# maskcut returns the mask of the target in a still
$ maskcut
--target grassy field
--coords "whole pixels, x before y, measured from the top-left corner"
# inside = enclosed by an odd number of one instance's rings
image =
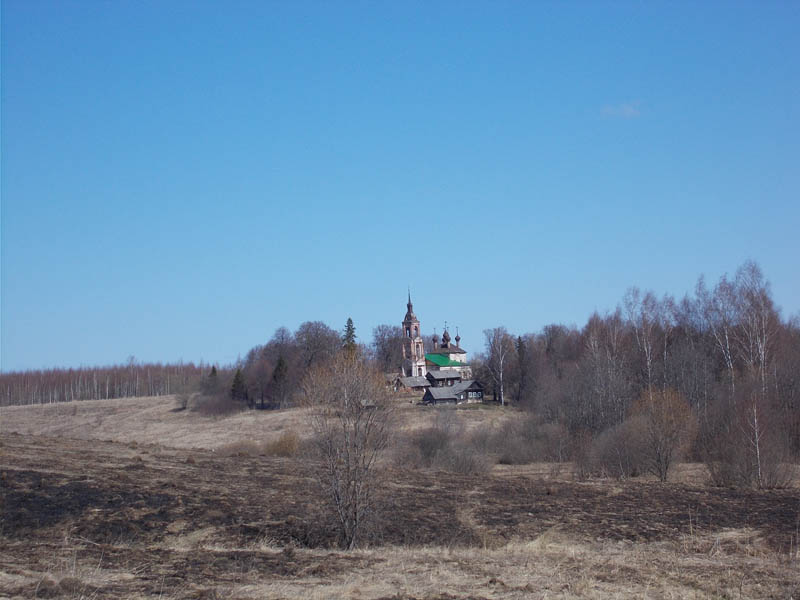
[[[284,431],[295,431],[302,437],[310,434],[303,409],[291,409],[272,411],[248,411],[225,417],[209,417],[196,410],[178,410],[174,396],[162,396],[62,403],[39,405],[0,407],[0,432],[62,437],[77,439],[163,444],[178,448],[195,448],[216,449],[245,439],[268,442],[278,438]],[[451,411],[458,426],[467,431],[478,426],[497,427],[520,414],[512,409],[490,408],[476,405],[467,410]],[[431,424],[436,409],[416,406],[406,401],[398,401],[396,408],[399,428],[405,432]]]
[[[175,409],[169,398],[5,408],[0,411],[0,597],[131,598],[630,598],[797,598],[800,593],[800,554],[798,550],[800,495],[797,489],[763,492],[707,488],[700,467],[682,464],[676,482],[573,480],[567,467],[557,470],[550,465],[496,466],[487,474],[459,475],[447,472],[405,469],[389,463],[382,466],[375,522],[362,549],[350,553],[333,549],[335,531],[302,460],[234,451],[254,441],[275,441],[285,430],[307,435],[302,410],[260,412],[213,418]],[[468,430],[486,422],[499,426],[516,415],[512,410],[479,409],[454,412],[458,425]],[[419,429],[438,417],[435,410],[402,406],[399,412],[403,430]]]

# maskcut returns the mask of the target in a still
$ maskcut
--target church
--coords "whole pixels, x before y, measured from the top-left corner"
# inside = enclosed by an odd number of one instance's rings
[[[466,360],[467,352],[460,347],[461,338],[457,333],[453,344],[446,326],[440,342],[435,332],[432,339],[433,348],[426,351],[419,320],[415,314],[409,291],[406,315],[402,322],[403,341],[402,346],[402,362],[399,375],[394,382],[394,390],[424,394],[422,402],[430,404],[458,404],[464,402],[483,402],[483,387],[480,382],[472,380],[472,371]]]

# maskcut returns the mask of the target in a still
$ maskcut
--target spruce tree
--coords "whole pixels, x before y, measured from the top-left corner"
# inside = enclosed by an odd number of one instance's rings
[[[285,405],[288,394],[288,366],[282,354],[279,356],[272,374],[272,401],[280,407]]]
[[[351,356],[355,355],[357,349],[355,327],[352,318],[348,318],[345,327],[343,338],[343,348],[347,354]]]
[[[218,375],[217,371],[216,366],[212,366],[212,367],[206,379],[202,383],[202,390],[205,395],[212,396],[217,392],[218,388]]]
[[[235,401],[247,401],[247,391],[243,375],[240,368],[237,368],[230,391],[231,398]]]

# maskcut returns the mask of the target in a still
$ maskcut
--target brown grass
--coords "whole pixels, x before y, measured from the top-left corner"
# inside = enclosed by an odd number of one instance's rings
[[[87,401],[39,405],[0,407],[0,434],[15,433],[83,439],[108,440],[128,443],[165,444],[179,448],[217,448],[241,440],[252,440],[269,443],[279,439],[284,431],[294,431],[302,441],[311,435],[304,409],[297,408],[267,411],[247,410],[222,417],[214,415],[206,416],[195,410],[175,410],[176,400],[174,396]],[[427,427],[440,415],[445,415],[466,433],[482,428],[497,428],[507,421],[518,417],[519,410],[489,406],[474,409],[421,407],[398,401],[396,406],[399,432],[409,432]]]
[[[300,449],[301,440],[297,433],[292,430],[282,432],[278,438],[268,442],[258,442],[251,440],[238,440],[219,447],[215,450],[218,455],[226,457],[238,456],[241,457],[253,457],[264,456],[283,457],[287,458],[296,456]]]
[[[330,548],[336,539],[313,480],[307,473],[299,452],[308,435],[302,410],[254,411],[221,419],[203,418],[189,411],[174,412],[171,398],[1,409],[0,418],[0,597],[121,598],[519,598],[790,598],[800,593],[800,497],[795,489],[764,492],[706,487],[707,473],[701,465],[677,465],[668,485],[648,479],[575,481],[570,464],[495,465],[489,473],[469,474],[386,466],[376,505],[380,517],[366,548],[346,554]],[[485,426],[499,429],[516,414],[510,409],[453,410],[399,407],[402,432],[419,432],[434,424],[463,433]]]

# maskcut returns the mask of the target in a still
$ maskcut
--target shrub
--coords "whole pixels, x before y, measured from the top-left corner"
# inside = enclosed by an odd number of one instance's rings
[[[216,453],[221,456],[229,457],[234,456],[256,457],[262,454],[262,448],[257,442],[250,440],[240,440],[221,446],[216,449]]]
[[[707,466],[712,485],[727,487],[772,489],[788,487],[792,481],[792,468],[787,449],[773,438],[765,441],[760,448],[759,459],[761,468],[759,477],[759,465],[750,447],[746,444],[741,431],[735,429],[729,432],[717,434],[704,456],[704,462]]]
[[[567,459],[569,447],[569,434],[560,424],[544,423],[533,414],[522,420],[508,423],[493,435],[493,441],[490,445],[497,455],[499,464],[527,464],[533,462],[562,462]]]
[[[430,427],[416,433],[413,437],[413,444],[418,452],[421,467],[432,467],[436,461],[438,456],[446,450],[452,441],[452,436],[449,432],[436,427]]]
[[[720,486],[746,488],[750,487],[763,489],[787,487],[791,484],[792,475],[790,444],[788,438],[782,434],[780,417],[762,400],[754,396],[740,401],[734,410],[717,410],[702,437],[703,459],[709,471],[712,484]]]
[[[641,441],[640,446],[645,468],[662,481],[666,481],[669,469],[674,461],[690,444],[696,428],[694,416],[685,398],[674,390],[668,389],[661,391],[643,392],[632,408],[633,418],[628,425],[628,429],[635,428],[636,432],[630,431]]]
[[[246,408],[242,403],[235,402],[226,394],[211,395],[213,396],[204,395],[198,396],[193,404],[193,410],[204,416],[217,417],[225,417],[239,412]]]
[[[467,445],[455,445],[447,447],[444,452],[439,453],[434,465],[438,468],[462,475],[473,475],[487,473],[490,469],[490,463],[486,456]]]
[[[433,426],[414,432],[400,442],[395,458],[395,463],[408,468],[425,468],[443,470],[464,475],[479,474],[487,472],[491,466],[486,454],[487,438],[485,432],[480,432],[476,435],[466,437],[448,417],[436,420]]]
[[[634,418],[605,431],[592,441],[588,456],[583,459],[588,463],[583,467],[594,475],[605,476],[620,479],[639,476],[644,471],[644,442],[641,432],[642,424],[639,418]]]
[[[297,433],[291,429],[283,432],[278,439],[266,444],[264,449],[264,453],[269,456],[286,457],[292,457],[297,455],[300,447],[300,439]]]

